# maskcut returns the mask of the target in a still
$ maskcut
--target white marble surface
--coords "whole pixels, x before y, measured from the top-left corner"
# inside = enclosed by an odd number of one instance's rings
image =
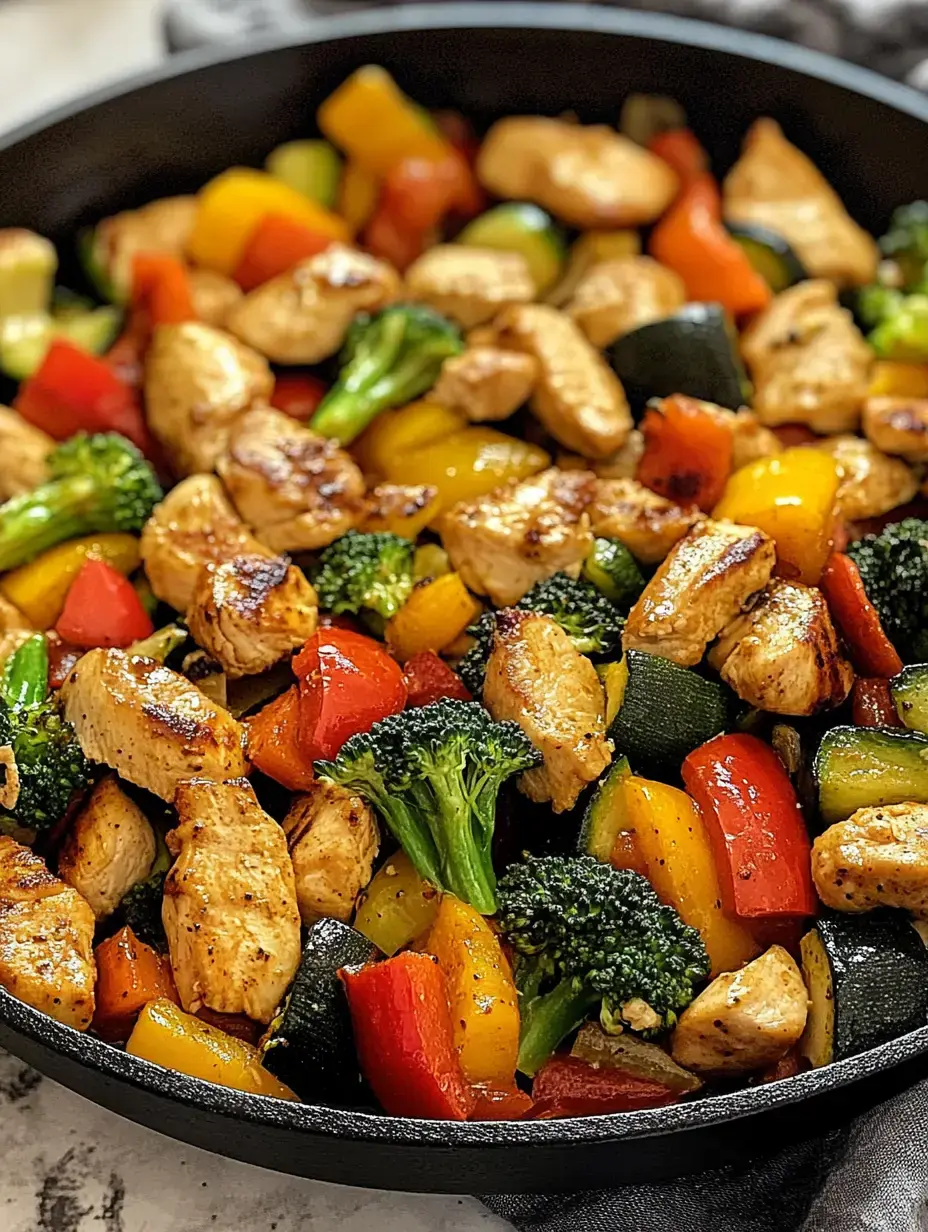
[[[469,1232],[491,1232],[505,1227],[470,1198],[406,1196],[308,1182],[234,1163],[174,1142],[125,1121],[29,1071],[17,1061],[0,1053],[0,1231],[5,1232],[298,1232]],[[70,95],[156,61],[160,53],[156,17],[157,0],[0,0],[0,131]]]

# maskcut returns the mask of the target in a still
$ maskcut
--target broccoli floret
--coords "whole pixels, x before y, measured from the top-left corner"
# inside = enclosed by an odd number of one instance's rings
[[[49,481],[0,505],[0,570],[7,570],[24,563],[63,540],[94,533],[140,531],[162,493],[152,469],[133,444],[117,434],[77,435],[53,450],[48,459]]]
[[[472,696],[479,698],[482,694],[487,665],[491,651],[496,625],[496,612],[486,611],[481,614],[476,623],[468,627],[466,632],[473,640],[473,644],[466,652],[457,665],[457,672]]]
[[[928,202],[921,200],[897,208],[892,215],[889,231],[880,239],[880,247],[883,255],[892,261],[899,271],[903,285],[907,288],[913,288],[924,281],[926,265],[928,261]]]
[[[878,612],[884,630],[905,663],[928,661],[928,521],[916,518],[908,518],[900,522],[888,525],[878,535],[869,535],[849,545],[847,551],[857,565],[867,596]]]
[[[32,837],[48,832],[63,818],[73,794],[87,786],[89,769],[73,728],[63,716],[58,696],[48,690],[49,663],[46,637],[37,633],[23,644],[6,664],[0,689],[0,765],[4,770],[0,798],[3,828],[10,831],[27,831]]]
[[[317,776],[361,794],[379,811],[421,875],[439,888],[448,890],[487,916],[495,911],[495,877],[491,855],[497,796],[502,783],[512,775],[540,764],[541,756],[514,722],[495,722],[479,703],[443,700],[428,706],[415,708],[377,722],[369,731],[349,738],[333,762],[316,763]]]
[[[355,318],[340,357],[341,371],[337,381],[320,404],[309,424],[313,430],[347,445],[383,410],[410,402],[435,384],[444,360],[463,351],[463,340],[459,329],[444,317],[423,305],[395,304],[373,315],[361,314]]]
[[[862,290],[858,298],[858,312],[864,322],[872,327],[866,340],[880,358],[905,362],[928,362],[928,295],[923,291],[908,293],[874,284]]]
[[[374,612],[386,620],[392,617],[403,605],[413,589],[413,563],[415,550],[413,542],[388,532],[363,533],[351,530],[323,550],[312,576],[321,607],[333,613]]]
[[[162,920],[162,910],[165,880],[171,864],[171,857],[160,830],[155,826],[157,848],[154,862],[147,876],[135,884],[123,897],[114,913],[115,922],[121,926],[128,926],[141,941],[158,949],[165,949],[166,937]]]
[[[510,866],[498,885],[499,926],[518,955],[517,980],[522,997],[522,1022],[518,1069],[531,1077],[561,1041],[598,1007],[603,1027],[614,1032],[628,1027],[649,1032],[673,1027],[678,1012],[692,1001],[696,984],[709,974],[709,960],[699,932],[684,924],[675,910],[661,903],[649,882],[636,871],[616,869],[589,856],[539,856]]]

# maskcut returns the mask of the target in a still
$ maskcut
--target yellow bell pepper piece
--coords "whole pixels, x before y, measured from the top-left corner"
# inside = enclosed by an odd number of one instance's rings
[[[869,391],[869,396],[928,397],[928,365],[893,361],[878,361],[874,364]]]
[[[817,584],[832,547],[840,473],[835,458],[819,450],[797,447],[749,464],[731,475],[713,516],[760,528],[775,540],[777,552],[777,572],[790,580],[813,586]]]
[[[437,489],[430,485],[381,485],[371,493],[371,508],[359,529],[365,532],[384,532],[414,540],[438,515],[440,504]]]
[[[475,909],[449,894],[444,894],[425,946],[426,951],[434,956],[445,976],[455,1043],[464,1075],[470,1082],[498,1089],[513,1087],[519,1044],[520,1018],[517,993],[510,967],[497,937],[486,921]]]
[[[51,548],[29,563],[5,574],[0,581],[0,590],[28,619],[36,629],[45,630],[53,626],[60,615],[70,586],[87,559],[102,560],[126,576],[140,565],[139,541],[131,535],[120,533],[105,533],[72,540]]]
[[[126,1051],[168,1069],[241,1091],[289,1100],[297,1100],[297,1095],[261,1066],[258,1049],[183,1011],[168,999],[158,999],[145,1006],[127,1042]]]
[[[694,803],[684,792],[665,784],[630,776],[620,785],[625,795],[629,825],[634,832],[634,854],[644,862],[647,877],[663,902],[674,907],[685,923],[699,930],[708,953],[713,974],[738,969],[761,951],[751,934],[743,925],[723,914],[719,881],[708,836]],[[612,862],[617,862],[614,850]]]
[[[337,202],[337,212],[344,220],[354,235],[363,228],[374,213],[380,193],[380,179],[359,164],[349,160],[344,167],[339,186]]]
[[[467,420],[462,414],[427,400],[420,400],[396,409],[382,412],[352,444],[349,450],[365,474],[385,478],[392,464],[420,446],[450,435],[466,426]]]
[[[235,166],[212,180],[200,191],[193,229],[187,245],[188,254],[196,264],[229,276],[234,274],[250,237],[258,223],[269,214],[283,215],[334,241],[346,241],[350,231],[342,219],[266,172]]]
[[[404,662],[415,654],[425,650],[439,651],[455,640],[480,614],[481,606],[468,591],[457,572],[451,572],[417,585],[401,609],[386,625],[385,636],[390,649],[400,662]]]
[[[405,852],[399,851],[382,865],[369,884],[358,904],[354,927],[389,957],[430,930],[439,907],[440,892],[418,874]]]
[[[323,134],[363,168],[381,177],[403,159],[414,157],[439,162],[454,151],[434,125],[427,113],[404,95],[388,72],[379,66],[365,66],[353,73],[320,106],[317,113],[317,122]]]

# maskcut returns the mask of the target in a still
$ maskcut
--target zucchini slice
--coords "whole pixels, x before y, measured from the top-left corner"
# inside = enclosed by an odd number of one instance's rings
[[[627,679],[619,708],[607,734],[615,743],[616,753],[626,755],[637,773],[667,781],[678,781],[682,762],[691,751],[727,729],[730,724],[730,695],[725,686],[658,656],[632,649],[626,652],[623,661],[627,671]]]
[[[566,248],[562,230],[543,209],[530,203],[512,202],[496,206],[473,220],[457,235],[457,242],[472,246],[520,253],[525,259],[540,294],[548,289],[558,278],[565,262]]]
[[[329,209],[334,209],[337,197],[342,166],[342,160],[333,146],[321,138],[290,141],[276,147],[266,159],[265,168],[268,173],[303,195]]]
[[[819,808],[823,821],[828,824],[845,819],[860,808],[909,802],[928,803],[928,738],[916,732],[889,728],[871,728],[840,726],[825,732],[815,758],[814,773],[818,786]]]
[[[31,316],[3,318],[0,322],[0,371],[12,380],[21,381],[33,375],[41,365],[54,338],[66,339],[95,355],[103,354],[115,341],[122,326],[123,314],[122,309],[112,306],[105,306],[87,311],[81,311],[68,307],[60,316],[44,313]]]
[[[593,585],[608,599],[627,613],[637,600],[644,588],[645,582],[637,562],[625,545],[616,539],[596,538],[582,568],[582,576]]]
[[[291,989],[261,1042],[261,1061],[264,1066],[305,1100],[312,1102],[350,1102],[361,1091],[361,1080],[347,1003],[338,973],[345,966],[364,965],[380,953],[369,940],[347,925],[333,919],[325,918],[317,921],[309,931],[298,971]]]
[[[727,230],[744,251],[752,267],[767,282],[775,295],[798,282],[808,279],[808,274],[798,257],[787,241],[777,233],[761,226],[745,224],[727,224]]]
[[[750,401],[751,387],[738,353],[736,339],[724,312],[718,304],[689,303],[674,315],[626,333],[614,342],[608,352],[612,365],[623,384],[632,407],[640,410],[651,398],[683,393],[733,410]]]
[[[589,855],[602,862],[609,863],[619,832],[629,830],[622,783],[632,773],[627,758],[618,756],[613,762],[603,778],[597,785],[583,815],[578,842],[578,848],[581,854]]]
[[[810,998],[809,1016],[799,1050],[817,1067],[861,1053],[924,1025],[928,1019],[928,951],[904,912],[881,910],[862,914],[827,913],[801,940],[802,967]]]
[[[928,664],[913,664],[903,668],[901,672],[890,681],[891,694],[898,716],[905,727],[923,734],[928,734]]]

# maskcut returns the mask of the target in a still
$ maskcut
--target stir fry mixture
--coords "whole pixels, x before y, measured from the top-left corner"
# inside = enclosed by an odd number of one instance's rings
[[[615,128],[534,116],[499,119],[480,139],[463,116],[422,110],[378,67],[353,74],[318,109],[319,136],[273,149],[264,169],[227,169],[200,190],[101,220],[78,238],[86,294],[56,286],[57,248],[29,230],[0,230],[0,367],[8,387],[0,425],[0,985],[52,1017],[158,1065],[251,1093],[446,1120],[549,1118],[656,1107],[741,1083],[769,1082],[864,1051],[928,1021],[928,671],[928,203],[901,206],[878,242],[855,223],[824,176],[771,119],[758,119],[721,183],[677,103],[630,98]]]

